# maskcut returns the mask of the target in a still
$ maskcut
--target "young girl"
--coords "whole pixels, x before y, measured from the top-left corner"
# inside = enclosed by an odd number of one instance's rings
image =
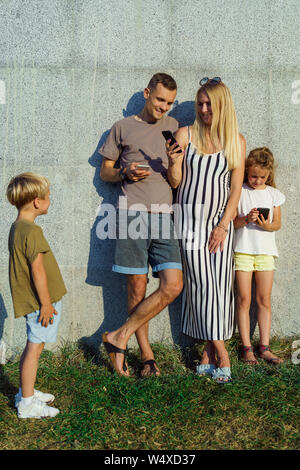
[[[281,228],[281,215],[280,206],[285,202],[285,196],[275,187],[274,174],[274,160],[272,152],[265,146],[251,151],[246,161],[244,182],[238,207],[238,214],[234,221],[235,233],[234,251],[235,255],[235,268],[238,296],[237,322],[243,346],[243,359],[246,363],[254,365],[258,363],[253,352],[250,340],[250,321],[249,312],[251,301],[251,293],[252,275],[255,271],[256,291],[256,298],[258,309],[258,322],[260,335],[259,356],[268,362],[278,364],[283,362],[280,358],[276,357],[269,348],[269,342],[271,326],[271,294],[274,270],[274,258],[278,256],[275,240],[275,232]],[[262,215],[261,208],[270,209],[268,214]]]

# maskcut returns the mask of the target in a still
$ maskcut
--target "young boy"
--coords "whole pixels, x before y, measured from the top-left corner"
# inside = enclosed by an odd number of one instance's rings
[[[61,299],[67,292],[57,263],[40,227],[34,223],[37,216],[47,214],[50,203],[50,183],[45,177],[31,173],[24,173],[17,176],[10,181],[7,190],[8,201],[18,209],[18,217],[11,227],[9,237],[9,276],[12,299],[16,318],[25,316],[27,331],[27,343],[20,361],[20,389],[15,398],[15,405],[18,410],[18,418],[34,418],[53,417],[60,413],[58,409],[46,405],[54,400],[54,396],[34,389],[38,365],[38,360],[46,342],[55,342],[61,314]]]

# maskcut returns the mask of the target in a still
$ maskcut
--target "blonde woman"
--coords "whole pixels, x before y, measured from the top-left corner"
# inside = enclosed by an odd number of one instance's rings
[[[175,133],[176,144],[170,145],[170,141],[166,144],[169,161],[168,178],[172,187],[178,188],[176,220],[182,251],[184,270],[184,288],[182,308],[182,329],[183,333],[197,339],[207,340],[207,344],[201,362],[197,369],[198,375],[211,375],[216,382],[224,384],[231,381],[230,360],[224,341],[232,337],[234,325],[233,269],[233,255],[232,251],[234,227],[233,223],[240,196],[244,173],[246,143],[244,138],[238,131],[237,119],[229,89],[219,77],[202,79],[195,99],[196,117],[194,125],[181,128]]]

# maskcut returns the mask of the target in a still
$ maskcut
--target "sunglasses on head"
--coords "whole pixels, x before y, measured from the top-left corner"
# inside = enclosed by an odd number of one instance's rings
[[[215,85],[221,82],[221,78],[219,77],[215,77],[211,79],[207,78],[209,77],[205,77],[201,79],[199,83],[201,87],[202,86],[207,84],[214,85]]]

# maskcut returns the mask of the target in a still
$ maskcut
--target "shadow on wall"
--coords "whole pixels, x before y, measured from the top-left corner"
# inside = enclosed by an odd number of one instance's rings
[[[113,257],[114,253],[115,241],[110,239],[101,240],[97,235],[97,227],[103,218],[107,216],[107,212],[103,212],[101,216],[97,216],[91,230],[90,239],[90,249],[88,262],[86,283],[93,286],[102,286],[104,318],[103,322],[95,332],[89,337],[85,337],[80,340],[82,344],[97,351],[102,341],[102,333],[114,330],[121,326],[127,319],[127,293],[126,276],[112,272]],[[89,164],[95,168],[95,172],[93,183],[100,198],[99,213],[104,204],[116,205],[120,193],[120,184],[104,183],[99,177],[102,158],[98,151],[104,143],[108,135],[110,130],[106,130],[102,135],[93,154],[89,159]],[[171,330],[174,343],[179,345],[184,346],[190,343],[190,339],[180,332],[181,302],[181,295],[169,306],[169,311]],[[194,122],[195,116],[194,101],[188,101],[180,103],[176,100],[169,115],[177,119],[180,127],[190,125]],[[129,99],[126,109],[122,109],[124,118],[140,113],[145,103],[143,92],[137,92]]]
[[[2,364],[5,364],[6,360],[5,349],[6,351],[5,344],[3,341],[3,335],[5,319],[8,317],[6,308],[3,299],[2,295],[0,293],[0,393],[8,398],[10,407],[13,408],[14,404],[14,396],[17,391],[16,387],[10,383],[9,379],[5,373],[4,368]],[[1,415],[1,409],[0,411],[0,417]]]
[[[1,341],[3,336],[4,326],[5,320],[8,316],[7,312],[2,295],[0,293],[0,341]]]
[[[106,140],[110,130],[106,130],[102,135],[93,154],[89,159],[89,164],[95,168],[95,172],[93,183],[100,199],[98,215],[95,220],[90,235],[90,249],[87,270],[86,284],[102,287],[104,318],[102,323],[97,330],[89,337],[82,338],[81,343],[97,350],[102,341],[102,333],[106,331],[111,331],[122,325],[127,320],[127,291],[126,276],[124,275],[112,272],[113,257],[114,253],[115,241],[110,239],[101,240],[97,235],[97,229],[99,223],[107,216],[107,212],[100,213],[100,209],[104,207],[104,203],[116,206],[118,198],[121,193],[119,184],[105,183],[99,177],[102,158],[98,151]],[[176,101],[169,115],[178,120],[181,126],[191,124],[194,119],[194,102],[188,102],[180,103]],[[175,343],[178,344],[184,343],[184,339],[180,332],[180,296],[169,308],[172,336]],[[137,92],[130,99],[126,107],[123,111],[124,118],[137,114],[142,110],[145,102],[143,92]]]

